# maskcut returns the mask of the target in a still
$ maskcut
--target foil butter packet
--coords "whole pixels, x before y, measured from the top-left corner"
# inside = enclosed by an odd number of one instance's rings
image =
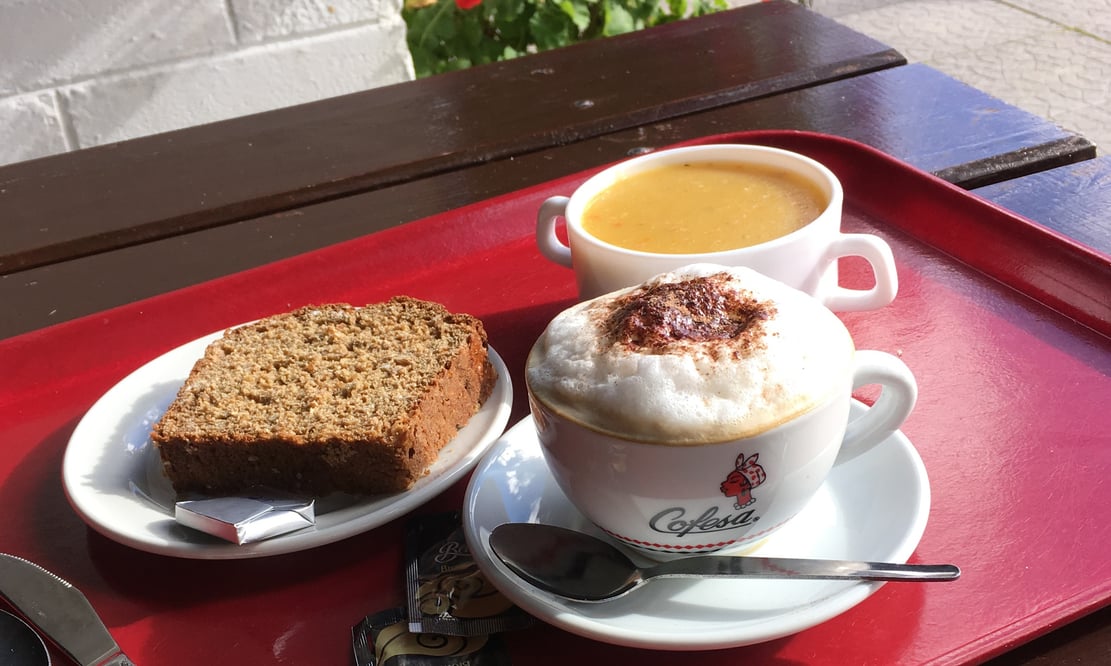
[[[510,666],[510,659],[504,643],[496,636],[451,636],[429,633],[414,633],[409,631],[406,610],[400,607],[388,609],[366,617],[352,629],[353,649],[355,666]]]
[[[406,524],[406,584],[409,631],[416,633],[432,633],[456,636],[477,636],[524,628],[533,624],[536,620],[504,597],[484,576],[468,550],[458,512],[417,516]]]
[[[415,634],[409,631],[405,608],[390,608],[374,615],[369,615],[351,630],[352,647],[356,666],[510,666],[509,651],[498,636],[445,636],[441,634]]]
[[[260,541],[310,527],[315,526],[315,500],[289,497],[261,497],[226,497],[184,500],[176,502],[174,518],[178,523],[240,545]]]

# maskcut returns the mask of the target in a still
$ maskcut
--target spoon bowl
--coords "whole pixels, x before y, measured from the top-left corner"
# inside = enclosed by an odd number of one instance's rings
[[[571,600],[586,602],[602,602],[622,596],[655,578],[668,577],[739,577],[762,578],[836,579],[887,581],[935,581],[954,580],[960,576],[960,568],[950,564],[936,565],[902,564],[839,560],[715,555],[704,555],[682,558],[640,568],[621,550],[610,543],[581,532],[551,525],[532,523],[508,523],[497,526],[490,535],[489,542],[494,553],[512,571],[535,587]]]

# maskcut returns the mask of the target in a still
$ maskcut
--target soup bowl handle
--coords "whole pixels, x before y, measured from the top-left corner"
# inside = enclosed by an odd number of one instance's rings
[[[892,252],[889,245],[881,238],[868,234],[841,234],[827,247],[826,258],[827,262],[835,262],[844,257],[860,257],[870,265],[876,283],[869,289],[851,289],[835,285],[819,294],[819,298],[831,310],[845,312],[873,310],[890,304],[894,299],[898,290],[898,278]]]
[[[553,196],[544,201],[538,212],[536,231],[536,240],[541,253],[552,262],[567,267],[572,267],[571,249],[559,240],[556,233],[556,223],[558,218],[565,216],[567,206],[570,200],[567,196]]]

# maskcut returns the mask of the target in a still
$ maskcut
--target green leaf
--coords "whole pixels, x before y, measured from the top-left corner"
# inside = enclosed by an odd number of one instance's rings
[[[631,32],[636,29],[636,23],[631,13],[624,7],[611,0],[605,0],[604,4],[605,12],[605,20],[602,34],[605,36],[611,36]]]
[[[691,16],[698,16],[728,8],[725,0],[486,0],[470,10],[460,10],[452,0],[437,0],[432,4],[416,7],[411,3],[401,11],[407,26],[406,38],[418,77],[516,57],[599,37],[621,34]]]
[[[583,2],[575,2],[571,0],[565,0],[559,3],[559,7],[570,19],[577,29],[579,34],[586,32],[591,22],[591,16],[588,7]]]
[[[540,50],[555,48],[571,43],[573,35],[577,36],[578,30],[567,15],[560,9],[546,3],[538,7],[529,22],[529,26],[534,44]]]

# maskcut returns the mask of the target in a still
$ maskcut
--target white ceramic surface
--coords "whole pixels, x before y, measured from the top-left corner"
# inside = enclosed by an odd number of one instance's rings
[[[813,627],[850,609],[874,593],[884,583],[804,580],[661,579],[615,601],[598,604],[572,602],[531,587],[505,567],[489,548],[488,536],[497,525],[507,522],[538,522],[564,526],[607,538],[574,509],[553,480],[542,455],[530,416],[512,427],[486,455],[473,474],[466,495],[463,519],[469,548],[486,577],[513,602],[540,619],[575,634],[614,644],[662,650],[701,650],[734,647],[776,639]],[[834,468],[825,485],[798,516],[751,552],[762,555],[906,562],[923,536],[929,512],[930,492],[925,467],[910,441],[898,431],[879,445]],[[855,402],[854,412],[864,408]]]
[[[754,545],[780,529],[809,503],[833,468],[881,443],[901,426],[916,402],[917,388],[913,374],[898,357],[874,350],[858,350],[851,356],[850,373],[833,386],[831,399],[796,418],[764,432],[747,437],[699,446],[671,446],[640,442],[590,428],[546,405],[530,390],[530,406],[541,447],[551,474],[570,501],[591,521],[625,544],[659,559]],[[850,412],[853,389],[877,383],[884,387],[874,405]]]
[[[512,403],[512,383],[503,361],[492,348],[489,356],[499,376],[492,395],[471,420],[443,450],[428,474],[405,493],[362,497],[337,494],[317,499],[315,527],[255,543],[236,545],[180,525],[173,519],[174,493],[168,480],[162,475],[159,455],[148,436],[151,428],[172,401],[195,361],[201,357],[207,344],[221,335],[222,331],[191,341],[145,364],[114,386],[92,406],[73,431],[63,459],[63,484],[71,506],[92,528],[112,539],[140,550],[185,558],[208,559],[251,558],[293,552],[331,543],[375,528],[414,509],[441,493],[469,472],[505,429]]]
[[[844,191],[835,175],[823,165],[803,155],[771,147],[737,144],[721,144],[682,147],[660,151],[625,160],[593,176],[567,197],[551,197],[542,204],[537,219],[537,242],[540,250],[549,260],[574,269],[582,300],[643,282],[655,275],[694,263],[711,263],[752,268],[816,297],[831,309],[839,311],[871,310],[887,305],[894,299],[899,285],[890,247],[879,237],[868,234],[845,234],[840,231]],[[630,250],[601,241],[583,230],[580,213],[591,198],[617,180],[654,167],[693,160],[767,164],[797,173],[819,185],[830,202],[817,219],[795,232],[755,246],[717,252],[693,254],[660,254]],[[877,283],[870,289],[849,289],[838,286],[838,258],[852,256],[863,257],[872,267]],[[568,245],[561,242],[556,236],[556,218],[566,219]]]

